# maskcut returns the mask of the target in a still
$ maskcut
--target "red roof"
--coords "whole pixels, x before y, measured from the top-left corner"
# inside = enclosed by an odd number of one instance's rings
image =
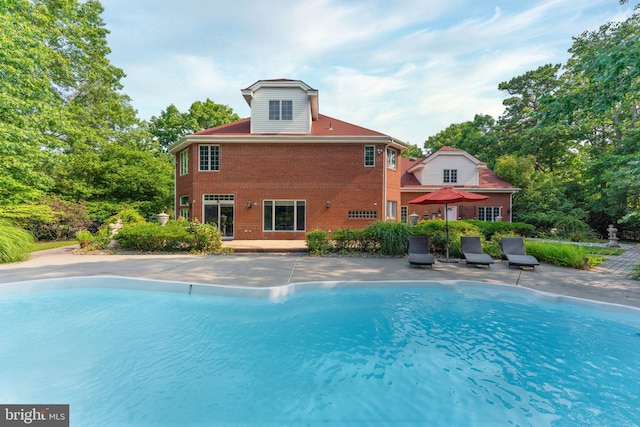
[[[485,165],[482,161],[478,169],[479,179],[479,185],[475,186],[454,186],[457,188],[484,189],[516,189],[513,185],[506,181],[498,177],[496,173],[483,165]],[[450,186],[452,184],[426,184],[422,185],[418,180],[413,173],[407,173],[407,170],[417,165],[427,158],[410,159],[408,158],[401,158],[400,164],[401,170],[401,188],[412,188],[427,187],[436,188]],[[449,147],[443,147],[439,150],[450,151],[464,151]]]
[[[311,134],[301,134],[299,135],[322,136],[388,136],[381,133],[320,114],[317,120],[312,121]],[[253,135],[270,135],[268,134],[251,134],[251,118],[246,118],[241,120],[198,132],[193,135],[232,136],[244,135],[248,136]],[[295,135],[293,134],[283,134],[286,135]]]

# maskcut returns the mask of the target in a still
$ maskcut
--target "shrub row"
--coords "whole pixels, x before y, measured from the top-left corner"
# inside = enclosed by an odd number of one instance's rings
[[[429,220],[420,222],[413,228],[405,224],[388,222],[377,222],[361,230],[344,229],[335,231],[330,238],[327,232],[318,229],[307,234],[307,245],[311,255],[324,255],[328,253],[361,253],[391,256],[402,256],[407,253],[408,239],[409,235],[421,235],[428,236],[434,253],[445,254],[447,246],[447,226],[444,220]],[[481,236],[483,251],[494,258],[501,258],[501,238],[509,236],[531,236],[535,229],[528,224],[518,223],[494,223],[479,221],[451,221],[448,225],[449,256],[454,257],[461,257],[461,236]],[[604,261],[604,257],[593,253],[593,248],[570,244],[534,242],[526,241],[526,250],[540,261],[556,265],[581,269],[588,269]]]
[[[222,253],[222,241],[221,234],[217,227],[207,224],[203,224],[181,220],[169,221],[164,227],[157,223],[144,223],[127,226],[122,228],[114,238],[123,249],[151,252],[166,252],[185,251],[199,253]]]

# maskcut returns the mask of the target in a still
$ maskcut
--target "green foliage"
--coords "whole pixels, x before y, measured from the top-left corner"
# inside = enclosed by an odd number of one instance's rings
[[[4,219],[0,219],[0,263],[15,262],[26,259],[33,246],[34,238],[29,232],[15,225],[11,222]]]
[[[216,103],[209,99],[204,102],[196,101],[191,105],[189,111],[184,113],[180,112],[174,104],[169,105],[166,110],[163,110],[158,117],[153,116],[148,125],[149,131],[158,142],[161,147],[165,150],[173,144],[177,142],[184,136],[205,129],[214,127],[239,120],[240,118],[229,106]]]
[[[146,219],[141,215],[137,209],[133,208],[124,208],[114,215],[108,218],[105,222],[107,225],[110,224],[115,223],[119,220],[121,221],[123,226],[128,225],[141,224],[146,222]]]
[[[636,211],[630,213],[626,215],[618,221],[619,224],[628,230],[636,232],[640,232],[640,211]]]
[[[90,223],[84,205],[80,203],[70,202],[58,199],[47,200],[43,199],[38,203],[29,203],[17,205],[10,205],[0,206],[0,218],[10,219],[21,227],[31,232],[37,240],[62,240],[72,238],[76,229],[89,227]]]
[[[636,280],[640,280],[640,263],[637,264],[632,267],[632,271],[631,278],[635,279]]]
[[[599,255],[594,255],[588,247],[571,244],[554,243],[525,241],[525,247],[528,254],[533,256],[540,261],[550,263],[557,266],[568,267],[578,269],[588,269],[600,263],[604,262],[605,258]]]
[[[474,220],[466,220],[464,221],[478,228],[479,231],[485,239],[489,240],[497,233],[502,235],[509,234],[514,234],[525,237],[532,237],[535,232],[535,227],[529,224],[520,222],[493,222]]]
[[[412,234],[412,230],[407,224],[392,222],[383,222],[379,221],[373,223],[367,227],[366,234],[370,240],[378,243],[375,245],[368,245],[372,248],[377,248],[380,254],[390,256],[400,256],[407,253],[408,241],[408,237]]]
[[[336,251],[341,253],[363,251],[365,246],[363,245],[364,235],[364,230],[342,229],[338,229],[333,232],[332,237],[333,244]]]
[[[306,234],[306,244],[309,250],[310,255],[322,255],[326,254],[329,250],[330,244],[327,231],[322,230],[315,230]]]
[[[75,233],[75,237],[78,242],[83,243],[87,242],[87,243],[92,241],[93,237],[93,235],[90,231],[86,230],[79,230]]]
[[[220,232],[217,228],[207,224],[193,223],[182,220],[169,221],[164,227],[157,223],[142,223],[124,226],[115,237],[122,249],[150,252],[163,252],[186,251],[197,253],[218,253],[222,251],[222,241]]]
[[[404,158],[420,158],[424,157],[424,154],[421,148],[414,144],[410,144],[407,148],[402,154],[401,156]]]
[[[194,246],[191,250],[192,252],[207,253],[218,253],[222,252],[222,236],[220,230],[215,226],[208,224],[203,224],[195,222],[190,223],[183,220],[175,222],[183,224],[188,224],[187,230],[194,235]]]
[[[436,220],[425,220],[419,221],[417,225],[413,229],[413,234],[428,236],[435,251],[442,254],[446,253],[447,246],[446,229],[446,221],[438,219]],[[461,248],[460,237],[464,235],[474,235],[476,236],[481,234],[479,228],[475,225],[468,221],[449,221],[449,255],[453,257],[459,257],[461,254]]]
[[[452,124],[444,130],[426,140],[424,146],[428,153],[434,152],[445,146],[461,149],[466,151],[483,161],[488,162],[492,167],[498,154],[495,150],[499,146],[495,129],[495,121],[491,116],[485,115],[475,115],[474,120],[458,124]]]

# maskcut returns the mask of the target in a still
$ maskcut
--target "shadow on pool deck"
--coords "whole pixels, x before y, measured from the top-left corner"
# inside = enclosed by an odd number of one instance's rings
[[[291,283],[325,281],[358,281],[425,280],[430,281],[467,280],[521,286],[552,293],[632,306],[640,307],[640,282],[612,273],[605,268],[584,271],[542,264],[534,270],[511,268],[505,263],[498,261],[490,268],[470,266],[463,263],[436,263],[433,269],[414,267],[410,268],[406,257],[389,258],[367,257],[312,257],[305,253],[295,251],[258,253],[239,253],[228,255],[73,255],[74,246],[33,253],[31,259],[20,263],[0,264],[0,283],[5,283],[52,278],[87,276],[118,276],[230,286],[245,286],[264,287],[279,286]],[[303,250],[304,242],[286,244]],[[640,247],[636,247],[633,252],[637,264]]]

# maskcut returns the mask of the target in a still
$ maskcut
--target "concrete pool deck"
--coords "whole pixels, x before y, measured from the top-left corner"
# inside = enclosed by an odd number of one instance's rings
[[[77,245],[33,253],[28,261],[0,265],[0,284],[42,279],[87,276],[115,276],[231,286],[271,287],[292,283],[326,281],[362,281],[419,280],[433,281],[466,280],[521,286],[551,293],[631,306],[640,308],[640,281],[628,278],[632,266],[640,262],[640,246],[625,246],[626,252],[622,255],[609,258],[606,263],[590,271],[585,271],[542,264],[534,270],[511,268],[505,263],[498,260],[489,268],[469,266],[464,263],[435,263],[434,268],[409,267],[407,258],[349,257],[311,257],[305,251],[304,242],[278,241],[235,241],[224,243],[238,252],[227,255],[82,255],[73,253]]]

